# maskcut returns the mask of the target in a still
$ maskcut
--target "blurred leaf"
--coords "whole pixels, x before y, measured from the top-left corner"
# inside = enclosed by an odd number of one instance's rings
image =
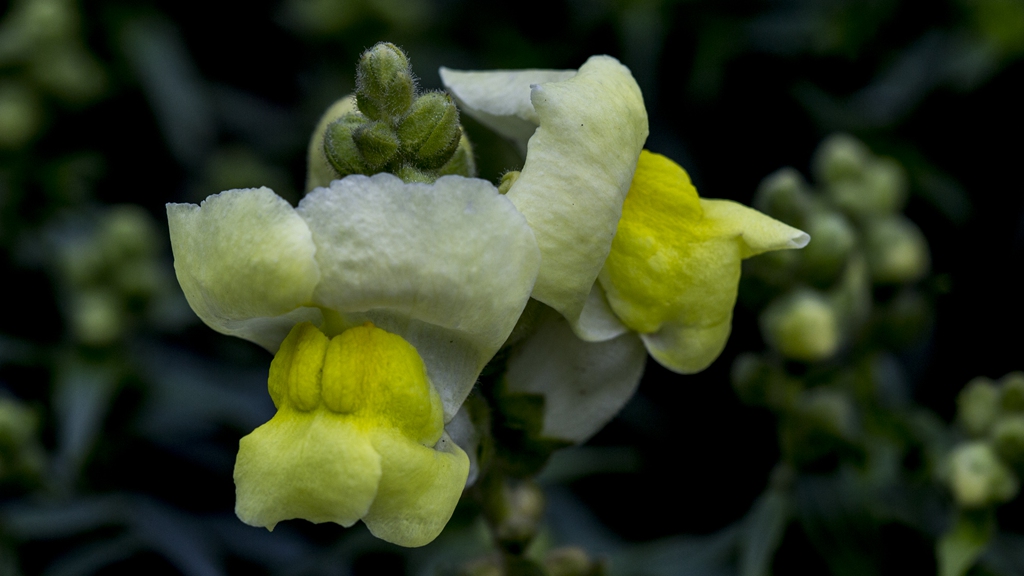
[[[981,557],[980,563],[999,574],[1016,576],[1024,574],[1024,536],[1016,534],[996,533]]]
[[[128,503],[122,496],[106,496],[72,500],[62,503],[30,503],[22,501],[10,504],[0,510],[0,520],[6,533],[15,538],[22,540],[36,540],[68,537],[104,526],[120,524],[125,521]]]
[[[792,514],[793,507],[791,495],[779,489],[768,489],[755,503],[745,519],[740,545],[739,575],[744,576],[768,576],[771,572],[772,561],[775,553],[781,543]]]
[[[936,543],[936,552],[939,569],[939,576],[964,576],[985,550],[996,529],[994,513],[990,510],[981,511],[960,511],[949,529]]]
[[[735,524],[716,533],[703,537],[687,536],[676,537],[634,547],[612,558],[609,574],[613,576],[731,576],[737,573],[733,564],[737,548],[743,536],[743,524]]]
[[[149,548],[160,553],[186,576],[217,576],[223,573],[209,534],[202,519],[188,516],[158,502],[140,497],[133,503],[130,524],[133,534]]]
[[[537,481],[543,484],[565,484],[587,476],[611,473],[637,473],[641,466],[641,458],[636,449],[629,446],[611,447],[575,446],[555,452],[537,478]]]
[[[44,572],[44,576],[83,576],[95,574],[101,569],[114,563],[128,559],[142,548],[138,539],[128,533],[118,537],[91,543],[72,550],[61,556]]]
[[[60,362],[65,368],[58,373],[53,394],[53,405],[57,421],[57,451],[53,464],[53,479],[62,490],[69,490],[73,487],[79,472],[95,442],[111,403],[118,379],[118,369],[113,365],[88,363],[70,355]]]
[[[868,509],[840,473],[828,476],[816,475],[804,475],[797,480],[795,489],[797,515],[808,537],[825,560],[834,576],[865,576],[878,573],[877,561],[878,539],[877,528],[866,515]]]
[[[216,129],[213,111],[204,83],[175,25],[160,16],[138,17],[123,26],[120,36],[120,45],[123,55],[129,63],[154,111],[157,121],[174,156],[185,166],[197,168],[205,158],[216,139]]]

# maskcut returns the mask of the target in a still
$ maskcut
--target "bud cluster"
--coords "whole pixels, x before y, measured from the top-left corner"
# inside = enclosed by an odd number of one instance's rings
[[[785,168],[765,178],[758,189],[754,205],[769,215],[808,232],[812,240],[803,250],[779,252],[752,259],[746,271],[759,288],[766,307],[761,317],[762,331],[770,346],[785,357],[806,363],[831,359],[860,334],[866,323],[876,326],[875,333],[897,345],[912,343],[928,321],[928,303],[913,285],[927,274],[930,263],[928,247],[921,230],[900,213],[907,199],[907,177],[902,167],[893,159],[875,156],[859,141],[843,133],[827,138],[816,151],[813,163],[819,189],[815,191],[793,168]],[[872,302],[872,291],[893,294],[884,302]]]
[[[871,431],[865,424],[867,413],[882,412],[906,399],[899,382],[888,389],[878,374],[889,350],[902,349],[917,342],[930,324],[932,309],[929,296],[920,285],[929,268],[929,251],[922,233],[900,213],[907,198],[907,176],[895,160],[874,155],[864,144],[848,135],[838,134],[824,140],[813,157],[814,187],[794,168],[783,168],[763,179],[754,199],[755,207],[773,217],[809,233],[811,240],[803,250],[771,252],[746,261],[740,291],[741,300],[759,312],[759,322],[768,352],[742,354],[733,366],[733,385],[743,402],[767,407],[779,415],[779,440],[784,460],[799,467],[838,453],[854,456],[869,448]]]
[[[325,155],[339,177],[355,174],[393,173],[408,182],[430,182],[447,173],[474,177],[475,169],[471,147],[459,122],[459,114],[452,97],[442,91],[419,94],[409,61],[404,52],[393,44],[381,42],[363,53],[358,63],[356,79],[356,103],[358,111],[348,113],[327,126],[323,142]]]
[[[12,4],[0,25],[0,64],[4,69],[0,79],[0,150],[18,149],[26,145],[39,134],[45,124],[49,99],[76,106],[92,102],[104,92],[107,80],[103,68],[85,46],[83,23],[76,3],[65,0],[26,0]]]
[[[1024,373],[1016,372],[1005,375],[998,383],[983,377],[971,380],[957,398],[957,420],[960,428],[968,438],[956,445],[948,455],[943,477],[950,488],[958,505],[963,508],[981,508],[1009,501],[1017,494],[1024,469]]]
[[[173,285],[168,272],[159,258],[159,235],[150,215],[137,206],[124,205],[110,208],[91,222],[70,224],[53,232],[57,272],[68,294],[70,327],[77,341],[87,346],[100,347],[112,344],[122,337],[139,315],[159,313],[156,301],[173,298],[166,287]]]

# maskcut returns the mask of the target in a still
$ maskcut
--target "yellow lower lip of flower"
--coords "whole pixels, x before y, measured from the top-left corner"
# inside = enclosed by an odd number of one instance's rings
[[[703,369],[721,353],[729,333],[733,306],[736,299],[742,259],[770,250],[802,247],[809,239],[806,234],[751,209],[730,201],[700,199],[684,169],[664,156],[643,150],[640,155],[609,255],[599,279],[613,311],[626,326],[640,333],[653,357],[667,367],[680,373],[692,373]]]
[[[295,326],[272,361],[268,386],[278,411],[271,420],[241,440],[235,468],[236,514],[247,524],[272,528],[280,521],[299,517],[314,522],[333,522],[349,527],[361,518],[377,537],[405,546],[420,546],[434,539],[448,521],[465,484],[469,466],[467,455],[444,434],[442,404],[415,349],[400,337],[368,324],[348,330],[330,340],[310,323]]]

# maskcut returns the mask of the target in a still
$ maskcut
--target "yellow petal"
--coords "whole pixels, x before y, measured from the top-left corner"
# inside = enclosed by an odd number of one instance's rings
[[[279,521],[301,517],[314,523],[333,522],[349,527],[367,513],[376,495],[381,475],[381,458],[363,431],[351,420],[322,409],[311,412],[301,412],[286,408],[240,441],[234,472],[236,491],[236,515],[247,524],[272,529]]]
[[[429,543],[440,533],[450,518],[462,494],[469,471],[469,457],[445,434],[436,447],[428,447],[408,441],[405,437],[380,429],[371,435],[373,445],[382,456],[382,475],[377,496],[369,512],[363,520],[372,533],[379,538],[402,546],[415,547]]]
[[[671,370],[683,373],[699,372],[713,361],[723,349],[728,336],[739,280],[741,259],[769,250],[802,247],[809,240],[806,234],[741,205],[727,201],[700,199],[685,170],[664,156],[642,151],[608,259],[600,275],[610,306],[626,326],[640,333],[654,358]]]

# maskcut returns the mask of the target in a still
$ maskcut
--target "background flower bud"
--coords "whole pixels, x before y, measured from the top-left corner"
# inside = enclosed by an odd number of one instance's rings
[[[820,211],[809,216],[805,221],[804,230],[809,234],[811,239],[807,246],[799,253],[803,261],[804,276],[814,284],[823,287],[832,284],[845,267],[847,259],[857,242],[857,234],[853,227],[842,214],[832,211]]]
[[[957,400],[957,413],[960,424],[969,435],[979,437],[986,434],[994,422],[999,413],[1000,391],[990,379],[979,377],[972,380],[959,394]]]
[[[957,504],[965,508],[979,508],[1008,501],[1016,495],[1019,486],[1018,481],[1011,471],[1001,462],[992,447],[987,442],[977,441],[958,445],[950,455],[948,460],[950,486]]]
[[[817,292],[809,290],[798,290],[774,302],[766,309],[761,318],[761,327],[764,338],[784,356],[803,361],[819,361],[830,357],[835,354],[841,344],[842,336],[837,316],[833,308],[825,297]]]
[[[913,282],[923,277],[929,269],[930,259],[927,243],[919,228],[911,221],[900,215],[894,215],[874,219],[865,225],[864,244],[872,278],[875,283],[887,284]]]
[[[816,151],[812,161],[814,174],[820,182],[832,184],[845,180],[858,179],[862,177],[863,172],[871,154],[865,145],[857,139],[847,134],[840,133],[830,136],[821,143]]]
[[[1003,410],[1010,412],[1024,413],[1024,373],[1020,372],[1013,372],[1003,377],[1001,384],[1002,388],[1001,405]]]
[[[812,203],[807,184],[802,175],[790,166],[779,170],[766,177],[761,181],[753,201],[754,207],[768,215],[781,221],[799,228],[804,228],[804,217]]]

